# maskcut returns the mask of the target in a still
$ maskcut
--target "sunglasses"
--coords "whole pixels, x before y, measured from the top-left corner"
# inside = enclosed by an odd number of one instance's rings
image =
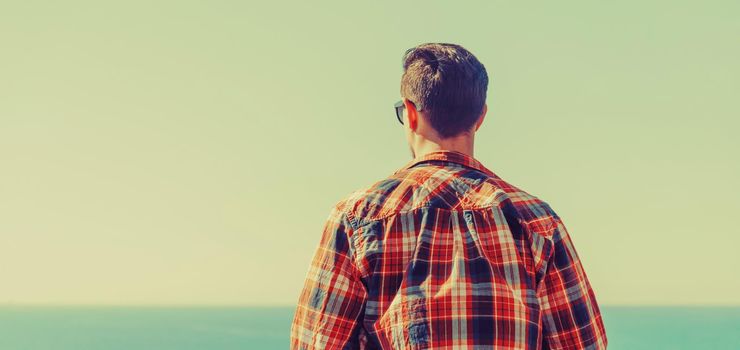
[[[403,111],[405,107],[403,100],[400,100],[394,104],[394,107],[398,121],[403,125]],[[423,109],[421,108],[417,108],[417,111],[421,111]],[[415,107],[417,104],[414,103]]]

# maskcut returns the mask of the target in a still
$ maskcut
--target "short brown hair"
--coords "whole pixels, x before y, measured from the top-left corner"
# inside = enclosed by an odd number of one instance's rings
[[[448,43],[425,43],[409,49],[403,55],[403,72],[400,91],[402,96],[410,100],[428,116],[430,124],[442,138],[449,138],[472,129],[481,113],[486,100],[488,77],[485,67],[474,55],[460,45]]]

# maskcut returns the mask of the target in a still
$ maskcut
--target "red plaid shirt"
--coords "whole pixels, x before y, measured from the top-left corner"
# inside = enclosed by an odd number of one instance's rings
[[[387,178],[342,199],[332,209],[309,268],[291,327],[291,349],[605,349],[607,337],[595,296],[563,221],[546,202],[506,182],[471,156],[456,151],[442,150],[426,154],[411,161]]]

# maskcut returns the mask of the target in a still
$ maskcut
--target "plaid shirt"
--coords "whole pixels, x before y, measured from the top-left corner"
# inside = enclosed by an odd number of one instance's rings
[[[388,177],[363,190],[355,191],[340,201],[332,208],[306,276],[291,327],[291,349],[606,349],[607,337],[595,296],[563,221],[546,202],[506,182],[471,156],[456,151],[442,150],[426,154],[411,161]]]

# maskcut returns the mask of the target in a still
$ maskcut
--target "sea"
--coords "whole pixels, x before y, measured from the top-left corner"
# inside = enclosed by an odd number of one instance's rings
[[[0,350],[129,350],[140,349],[173,350],[206,349],[210,350],[261,349],[288,349],[290,326],[294,311],[293,307],[249,307],[95,306],[49,306],[7,305],[0,307]],[[740,350],[740,306],[726,307],[674,306],[600,306],[607,331],[610,349],[727,349]]]

